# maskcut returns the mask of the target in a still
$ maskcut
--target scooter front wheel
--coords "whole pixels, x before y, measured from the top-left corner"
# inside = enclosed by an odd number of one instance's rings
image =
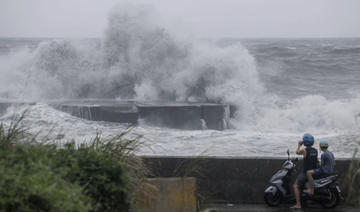
[[[264,196],[264,200],[266,204],[272,207],[278,206],[281,202],[281,194],[279,190],[274,193],[276,194],[270,193],[265,193]]]

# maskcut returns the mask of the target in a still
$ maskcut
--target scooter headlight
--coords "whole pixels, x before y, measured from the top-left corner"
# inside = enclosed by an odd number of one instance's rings
[[[289,170],[293,168],[294,167],[294,163],[290,161],[286,161],[283,165],[283,168]]]

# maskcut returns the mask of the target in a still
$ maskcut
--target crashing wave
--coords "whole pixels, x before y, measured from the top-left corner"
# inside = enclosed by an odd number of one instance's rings
[[[358,109],[360,104],[358,98],[345,101],[336,100],[332,101],[320,96],[307,96],[299,98],[286,104],[277,104],[278,97],[266,93],[263,85],[259,78],[255,60],[239,42],[221,47],[214,42],[180,39],[178,35],[174,35],[158,24],[151,9],[134,5],[121,5],[114,8],[109,15],[109,23],[103,40],[88,40],[81,42],[70,40],[54,40],[42,42],[36,49],[18,51],[14,53],[0,56],[0,98],[34,101],[43,100],[75,98],[96,98],[129,99],[160,101],[195,101],[216,102],[236,105],[237,113],[231,125],[238,129],[249,129],[257,131],[269,130],[278,131],[292,131],[301,132],[317,130],[357,130],[359,126],[357,118],[360,113]],[[282,52],[288,57],[292,49],[278,49],[281,47],[272,47],[264,50],[272,54]]]

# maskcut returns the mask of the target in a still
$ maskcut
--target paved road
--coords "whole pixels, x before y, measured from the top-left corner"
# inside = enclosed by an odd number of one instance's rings
[[[288,208],[292,205],[285,205],[285,204],[278,207],[270,207],[266,205],[261,204],[257,204],[251,205],[247,204],[237,205],[228,204],[226,205],[209,205],[204,208],[207,208],[201,211],[204,212],[360,212],[360,208],[353,208],[342,206],[341,205],[333,209],[325,209],[318,205],[310,205],[303,209],[292,209]]]

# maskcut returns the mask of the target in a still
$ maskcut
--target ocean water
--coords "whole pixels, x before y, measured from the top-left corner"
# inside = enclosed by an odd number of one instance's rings
[[[103,38],[93,39],[40,39],[0,38],[0,99],[6,101],[34,101],[38,104],[9,108],[5,114],[1,114],[1,121],[8,125],[14,115],[27,111],[23,124],[31,133],[39,133],[39,137],[49,137],[59,142],[74,139],[78,142],[87,142],[98,133],[107,136],[119,133],[129,126],[123,124],[83,120],[54,109],[43,102],[50,100],[96,98],[129,99],[145,101],[202,101],[220,102],[237,106],[238,110],[231,122],[231,128],[224,131],[202,130],[180,130],[150,126],[142,122],[132,130],[131,135],[143,135],[144,145],[137,154],[144,155],[237,156],[286,156],[286,151],[289,147],[293,155],[299,141],[304,133],[313,133],[317,142],[321,139],[329,139],[330,147],[336,157],[351,157],[355,149],[360,146],[360,39],[230,39],[202,40],[192,39],[169,32],[151,19],[142,9],[130,9],[115,8],[110,13],[108,26]]]

